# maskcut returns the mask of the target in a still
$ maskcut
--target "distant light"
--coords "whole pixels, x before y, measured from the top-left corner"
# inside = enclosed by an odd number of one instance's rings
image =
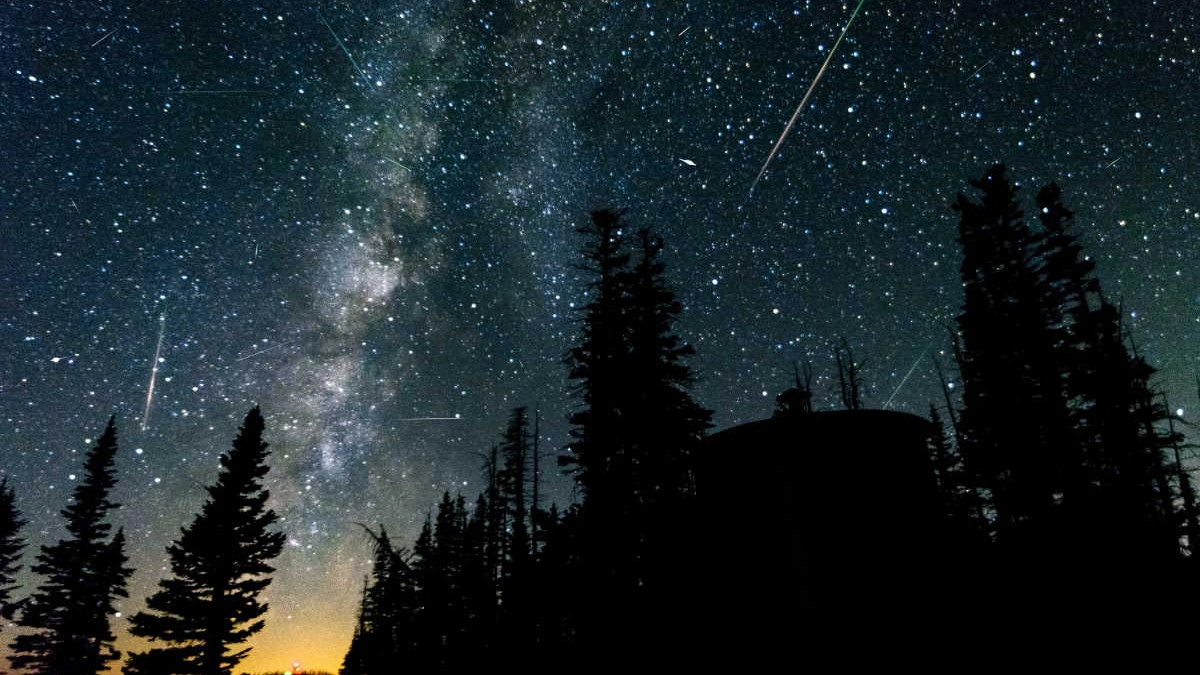
[[[1183,417],[1185,412],[1186,411],[1182,408],[1177,408],[1175,412],[1176,416],[1179,417]]]

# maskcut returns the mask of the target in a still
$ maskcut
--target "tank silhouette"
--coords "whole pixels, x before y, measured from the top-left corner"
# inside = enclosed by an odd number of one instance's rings
[[[704,564],[705,576],[732,581],[715,585],[716,602],[706,610],[708,626],[738,631],[733,639],[747,647],[759,641],[772,645],[794,641],[797,635],[835,620],[884,613],[919,602],[923,607],[939,595],[949,556],[953,556],[943,535],[943,517],[927,444],[930,427],[928,420],[907,413],[879,410],[841,410],[789,415],[740,425],[709,436],[698,451],[695,480],[703,531],[695,535],[701,546],[727,546],[730,554]]]

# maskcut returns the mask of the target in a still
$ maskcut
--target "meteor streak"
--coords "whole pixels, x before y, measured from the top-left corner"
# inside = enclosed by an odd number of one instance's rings
[[[794,125],[800,113],[805,106],[819,81],[825,72],[837,49],[866,0],[860,0],[844,28],[814,78],[785,128],[779,137],[751,186],[750,191],[751,196],[754,189],[765,173],[770,163]]]
[[[359,66],[351,53],[329,24],[318,9],[318,16],[320,21],[328,30],[339,46],[346,55],[358,73],[370,89],[373,85],[363,71]]]
[[[968,81],[973,78],[977,75],[985,68],[992,63],[996,59],[994,57],[988,61],[977,69],[972,74],[968,79]]]
[[[160,327],[151,373],[147,390],[147,396],[141,426],[141,431],[146,431],[148,427],[148,421],[151,408],[158,367],[165,330],[165,315],[160,315],[159,321]]]
[[[923,359],[930,348],[928,345],[921,353],[913,363],[911,367],[887,401],[883,405],[884,410],[888,408],[901,389],[911,376],[915,370],[921,359]]]
[[[102,42],[120,30],[120,26],[105,35],[90,45],[89,49],[90,48],[94,47]]]
[[[192,90],[183,89],[179,90],[166,90],[159,93],[163,94],[180,95],[232,95],[261,94],[270,93],[269,90]]]
[[[464,419],[460,416],[453,417],[427,417],[405,418],[398,419],[397,421],[404,422],[427,421],[461,421]]]
[[[287,342],[281,343],[252,353],[242,357],[237,358],[235,361],[241,361],[263,354],[293,343],[295,341],[291,341]],[[256,255],[257,253],[257,247],[256,249]]]

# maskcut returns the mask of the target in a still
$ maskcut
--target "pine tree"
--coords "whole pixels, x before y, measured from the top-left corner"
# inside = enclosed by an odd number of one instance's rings
[[[529,478],[529,467],[531,451],[529,424],[526,407],[518,407],[512,410],[501,447],[503,466],[499,476],[499,489],[507,511],[509,528],[506,544],[506,568],[504,576],[508,579],[525,574],[529,563],[530,552],[529,524],[526,488]]]
[[[445,625],[444,614],[450,600],[444,570],[439,566],[433,530],[432,513],[427,515],[419,535],[413,546],[412,566],[416,597],[415,614],[416,630],[413,636],[414,652],[410,666],[422,669],[440,667],[441,650],[442,646],[441,638]]]
[[[411,652],[414,626],[416,622],[411,572],[405,560],[404,550],[393,547],[384,527],[380,526],[378,534],[363,526],[373,542],[374,560],[370,580],[365,580],[356,629],[342,666],[341,675],[385,675],[394,671],[396,664],[404,661]]]
[[[12,601],[12,594],[18,587],[15,583],[20,564],[21,555],[27,543],[21,536],[21,530],[28,523],[22,517],[15,504],[15,495],[6,477],[0,483],[0,617],[11,620],[17,604]]]
[[[488,540],[490,511],[487,497],[481,492],[464,530],[459,586],[462,590],[464,611],[466,615],[466,634],[464,639],[471,649],[480,654],[485,653],[489,648],[496,623],[497,601],[496,580],[488,561],[489,544]]]
[[[942,512],[946,515],[949,533],[962,544],[978,544],[983,532],[983,520],[978,497],[963,464],[961,457],[954,447],[938,409],[930,404],[930,427],[929,450],[942,504]]]
[[[83,481],[74,489],[71,503],[61,512],[66,520],[68,537],[53,545],[43,546],[32,571],[45,579],[24,607],[18,623],[32,632],[16,636],[9,659],[15,668],[48,675],[94,675],[105,670],[108,663],[119,658],[120,654],[113,646],[115,639],[110,623],[116,599],[127,597],[126,582],[133,570],[125,566],[124,535],[120,529],[108,540],[112,526],[107,520],[110,511],[119,506],[108,498],[115,483],[114,459],[118,449],[114,416],[85,460]]]
[[[963,253],[961,274],[966,298],[958,321],[962,343],[960,361],[964,407],[959,421],[960,449],[978,484],[990,493],[1000,539],[1032,541],[1049,535],[1039,530],[1047,525],[1062,494],[1070,458],[1063,455],[1071,426],[1055,366],[1054,335],[1045,312],[1046,305],[1032,254],[1034,240],[1016,198],[1016,188],[1009,182],[1003,165],[995,165],[971,184],[982,192],[978,203],[960,194],[954,207],[960,214],[959,232]]]
[[[590,300],[582,309],[583,317],[579,344],[568,351],[565,360],[569,368],[569,378],[576,382],[573,392],[583,406],[569,416],[571,441],[568,454],[559,457],[559,463],[572,471],[582,492],[584,503],[603,513],[619,509],[622,502],[626,502],[631,473],[622,446],[620,434],[623,424],[621,417],[623,396],[629,384],[630,366],[627,356],[629,337],[627,273],[630,256],[626,249],[622,211],[600,210],[592,213],[590,224],[576,230],[587,238],[582,251],[585,262],[580,268],[594,277],[588,285]]]
[[[580,527],[577,572],[583,579],[570,622],[586,649],[614,641],[642,639],[653,632],[654,615],[646,610],[672,606],[663,593],[679,579],[669,571],[678,564],[679,515],[693,495],[692,452],[710,424],[711,412],[696,404],[688,391],[695,378],[686,360],[694,351],[673,330],[683,307],[665,281],[662,239],[645,228],[636,237],[638,260],[633,266],[627,249],[629,236],[620,211],[594,211],[590,225],[579,230],[585,237],[583,269],[591,274],[590,300],[584,307],[579,345],[568,352],[569,375],[581,407],[568,418],[572,426],[570,454],[559,461],[572,467],[584,497],[572,527]]]
[[[168,663],[177,671],[202,675],[225,675],[250,652],[250,647],[231,651],[261,630],[267,606],[257,597],[270,583],[274,568],[268,563],[282,551],[286,535],[270,529],[279,517],[265,505],[270,493],[261,484],[267,473],[268,444],[262,440],[264,421],[258,406],[248,413],[230,451],[220,457],[221,470],[215,484],[207,487],[208,497],[200,512],[167,549],[171,565],[171,576],[159,582],[159,590],[147,599],[147,609],[132,616],[132,634],[171,645],[131,656],[131,666],[139,668],[151,663]]]
[[[682,305],[666,282],[664,265],[660,257],[664,246],[662,238],[646,227],[638,231],[639,257],[627,280],[630,312],[629,372],[633,379],[627,383],[626,402],[622,412],[628,431],[635,498],[641,507],[674,507],[694,493],[691,452],[711,425],[711,412],[696,403],[689,392],[696,378],[686,360],[695,354],[694,348],[674,332],[674,325],[682,312]]]

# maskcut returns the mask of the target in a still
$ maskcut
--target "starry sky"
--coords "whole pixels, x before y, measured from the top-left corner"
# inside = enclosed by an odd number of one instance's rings
[[[1187,1],[866,0],[758,187],[748,189],[858,3],[837,1],[395,0],[290,2],[7,0],[0,12],[0,470],[15,487],[34,547],[62,536],[60,510],[109,414],[119,419],[118,498],[136,572],[123,614],[136,612],[166,567],[165,546],[194,515],[247,409],[261,403],[273,452],[269,487],[289,540],[267,597],[272,609],[243,669],[337,668],[349,640],[370,546],[354,522],[379,523],[409,542],[442,490],[478,494],[481,461],[514,405],[541,407],[541,448],[549,454],[565,445],[568,402],[561,356],[573,340],[586,283],[574,266],[580,241],[574,231],[594,208],[626,206],[633,225],[652,225],[666,237],[668,272],[686,308],[677,329],[698,349],[696,396],[722,428],[768,416],[797,359],[814,361],[818,405],[834,407],[833,348],[843,336],[864,364],[868,404],[923,413],[939,395],[931,359],[948,350],[947,329],[961,304],[953,197],[993,162],[1005,161],[1029,198],[1043,182],[1059,181],[1107,292],[1123,300],[1128,323],[1176,408],[1199,406],[1192,373],[1200,369],[1200,104],[1200,6]],[[572,500],[571,483],[549,471],[549,492],[560,504]],[[120,647],[139,649],[119,619]]]

